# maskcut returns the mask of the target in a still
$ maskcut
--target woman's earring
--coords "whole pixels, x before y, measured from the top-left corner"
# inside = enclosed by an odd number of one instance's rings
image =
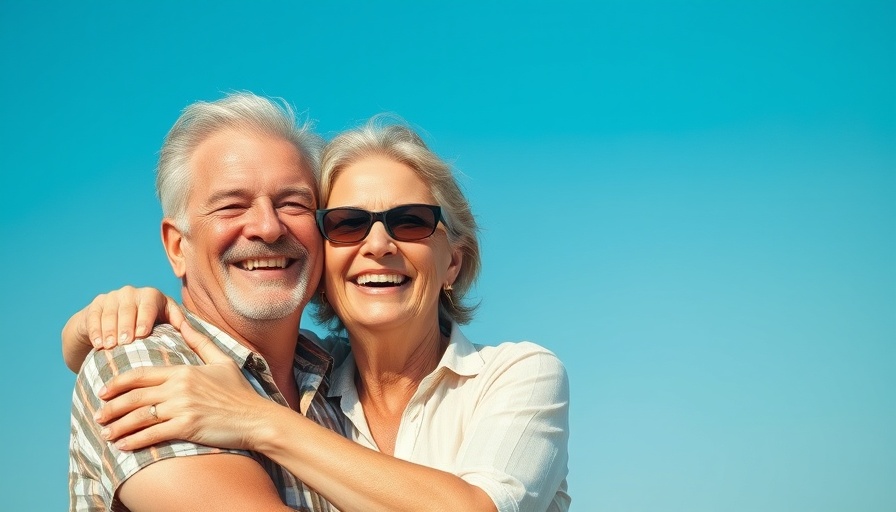
[[[443,287],[443,291],[449,303],[453,306],[454,306],[454,304],[452,294],[453,287],[450,283],[446,283]]]

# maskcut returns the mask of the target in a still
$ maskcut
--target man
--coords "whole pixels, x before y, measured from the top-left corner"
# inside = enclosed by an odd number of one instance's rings
[[[245,376],[258,392],[305,415],[324,426],[341,432],[339,413],[325,398],[330,360],[323,350],[297,335],[302,312],[316,288],[322,269],[322,246],[313,215],[317,206],[316,177],[321,140],[305,128],[297,128],[291,111],[252,94],[235,94],[213,103],[200,102],[187,107],[164,140],[158,167],[157,190],[163,208],[162,241],[173,271],[182,281],[182,300],[192,324],[212,338],[242,369]],[[93,417],[103,402],[97,397],[105,381],[115,375],[140,366],[202,364],[173,327],[161,324],[148,337],[132,344],[91,353],[79,372],[73,399],[70,451],[70,510],[290,510],[330,510],[330,505],[278,465],[260,454],[213,448],[186,442],[161,443],[149,449],[125,452],[104,440],[102,428]],[[164,409],[153,406],[139,413],[158,421],[166,420]]]

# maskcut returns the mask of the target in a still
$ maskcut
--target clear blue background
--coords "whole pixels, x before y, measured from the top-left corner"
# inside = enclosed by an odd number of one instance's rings
[[[66,318],[98,292],[132,283],[178,292],[158,240],[159,209],[153,194],[153,166],[162,138],[186,104],[237,89],[284,97],[318,122],[326,137],[382,111],[396,112],[423,129],[435,150],[456,165],[483,229],[484,274],[476,291],[482,310],[467,332],[478,342],[530,339],[553,349],[568,365],[572,388],[569,482],[575,511],[896,511],[896,3],[889,1],[662,1],[450,3],[351,2],[31,2],[7,0],[0,3],[0,116],[2,120],[2,328],[5,334],[0,495],[7,510],[63,510],[66,504],[68,421],[73,376],[61,362],[58,332]]]

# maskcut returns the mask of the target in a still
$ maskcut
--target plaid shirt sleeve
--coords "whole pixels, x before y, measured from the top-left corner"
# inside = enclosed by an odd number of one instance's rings
[[[152,336],[115,349],[95,351],[90,354],[79,372],[73,394],[70,447],[69,482],[71,511],[127,510],[115,497],[119,486],[136,472],[154,462],[174,457],[216,453],[236,453],[249,456],[248,452],[215,448],[183,441],[164,442],[146,449],[129,452],[121,451],[101,438],[100,427],[92,417],[103,403],[97,396],[104,383],[114,376],[134,368],[147,366],[197,365],[202,363],[184,343],[177,332],[171,326],[163,325],[155,328]]]

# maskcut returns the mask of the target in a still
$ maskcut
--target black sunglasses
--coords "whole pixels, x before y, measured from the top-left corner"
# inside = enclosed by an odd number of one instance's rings
[[[334,243],[355,243],[364,240],[375,222],[381,221],[389,235],[395,240],[408,242],[422,240],[432,235],[439,221],[443,222],[440,206],[421,204],[409,204],[395,207],[382,212],[372,212],[359,208],[345,207],[329,209],[320,209],[315,212],[319,230],[326,239]]]

